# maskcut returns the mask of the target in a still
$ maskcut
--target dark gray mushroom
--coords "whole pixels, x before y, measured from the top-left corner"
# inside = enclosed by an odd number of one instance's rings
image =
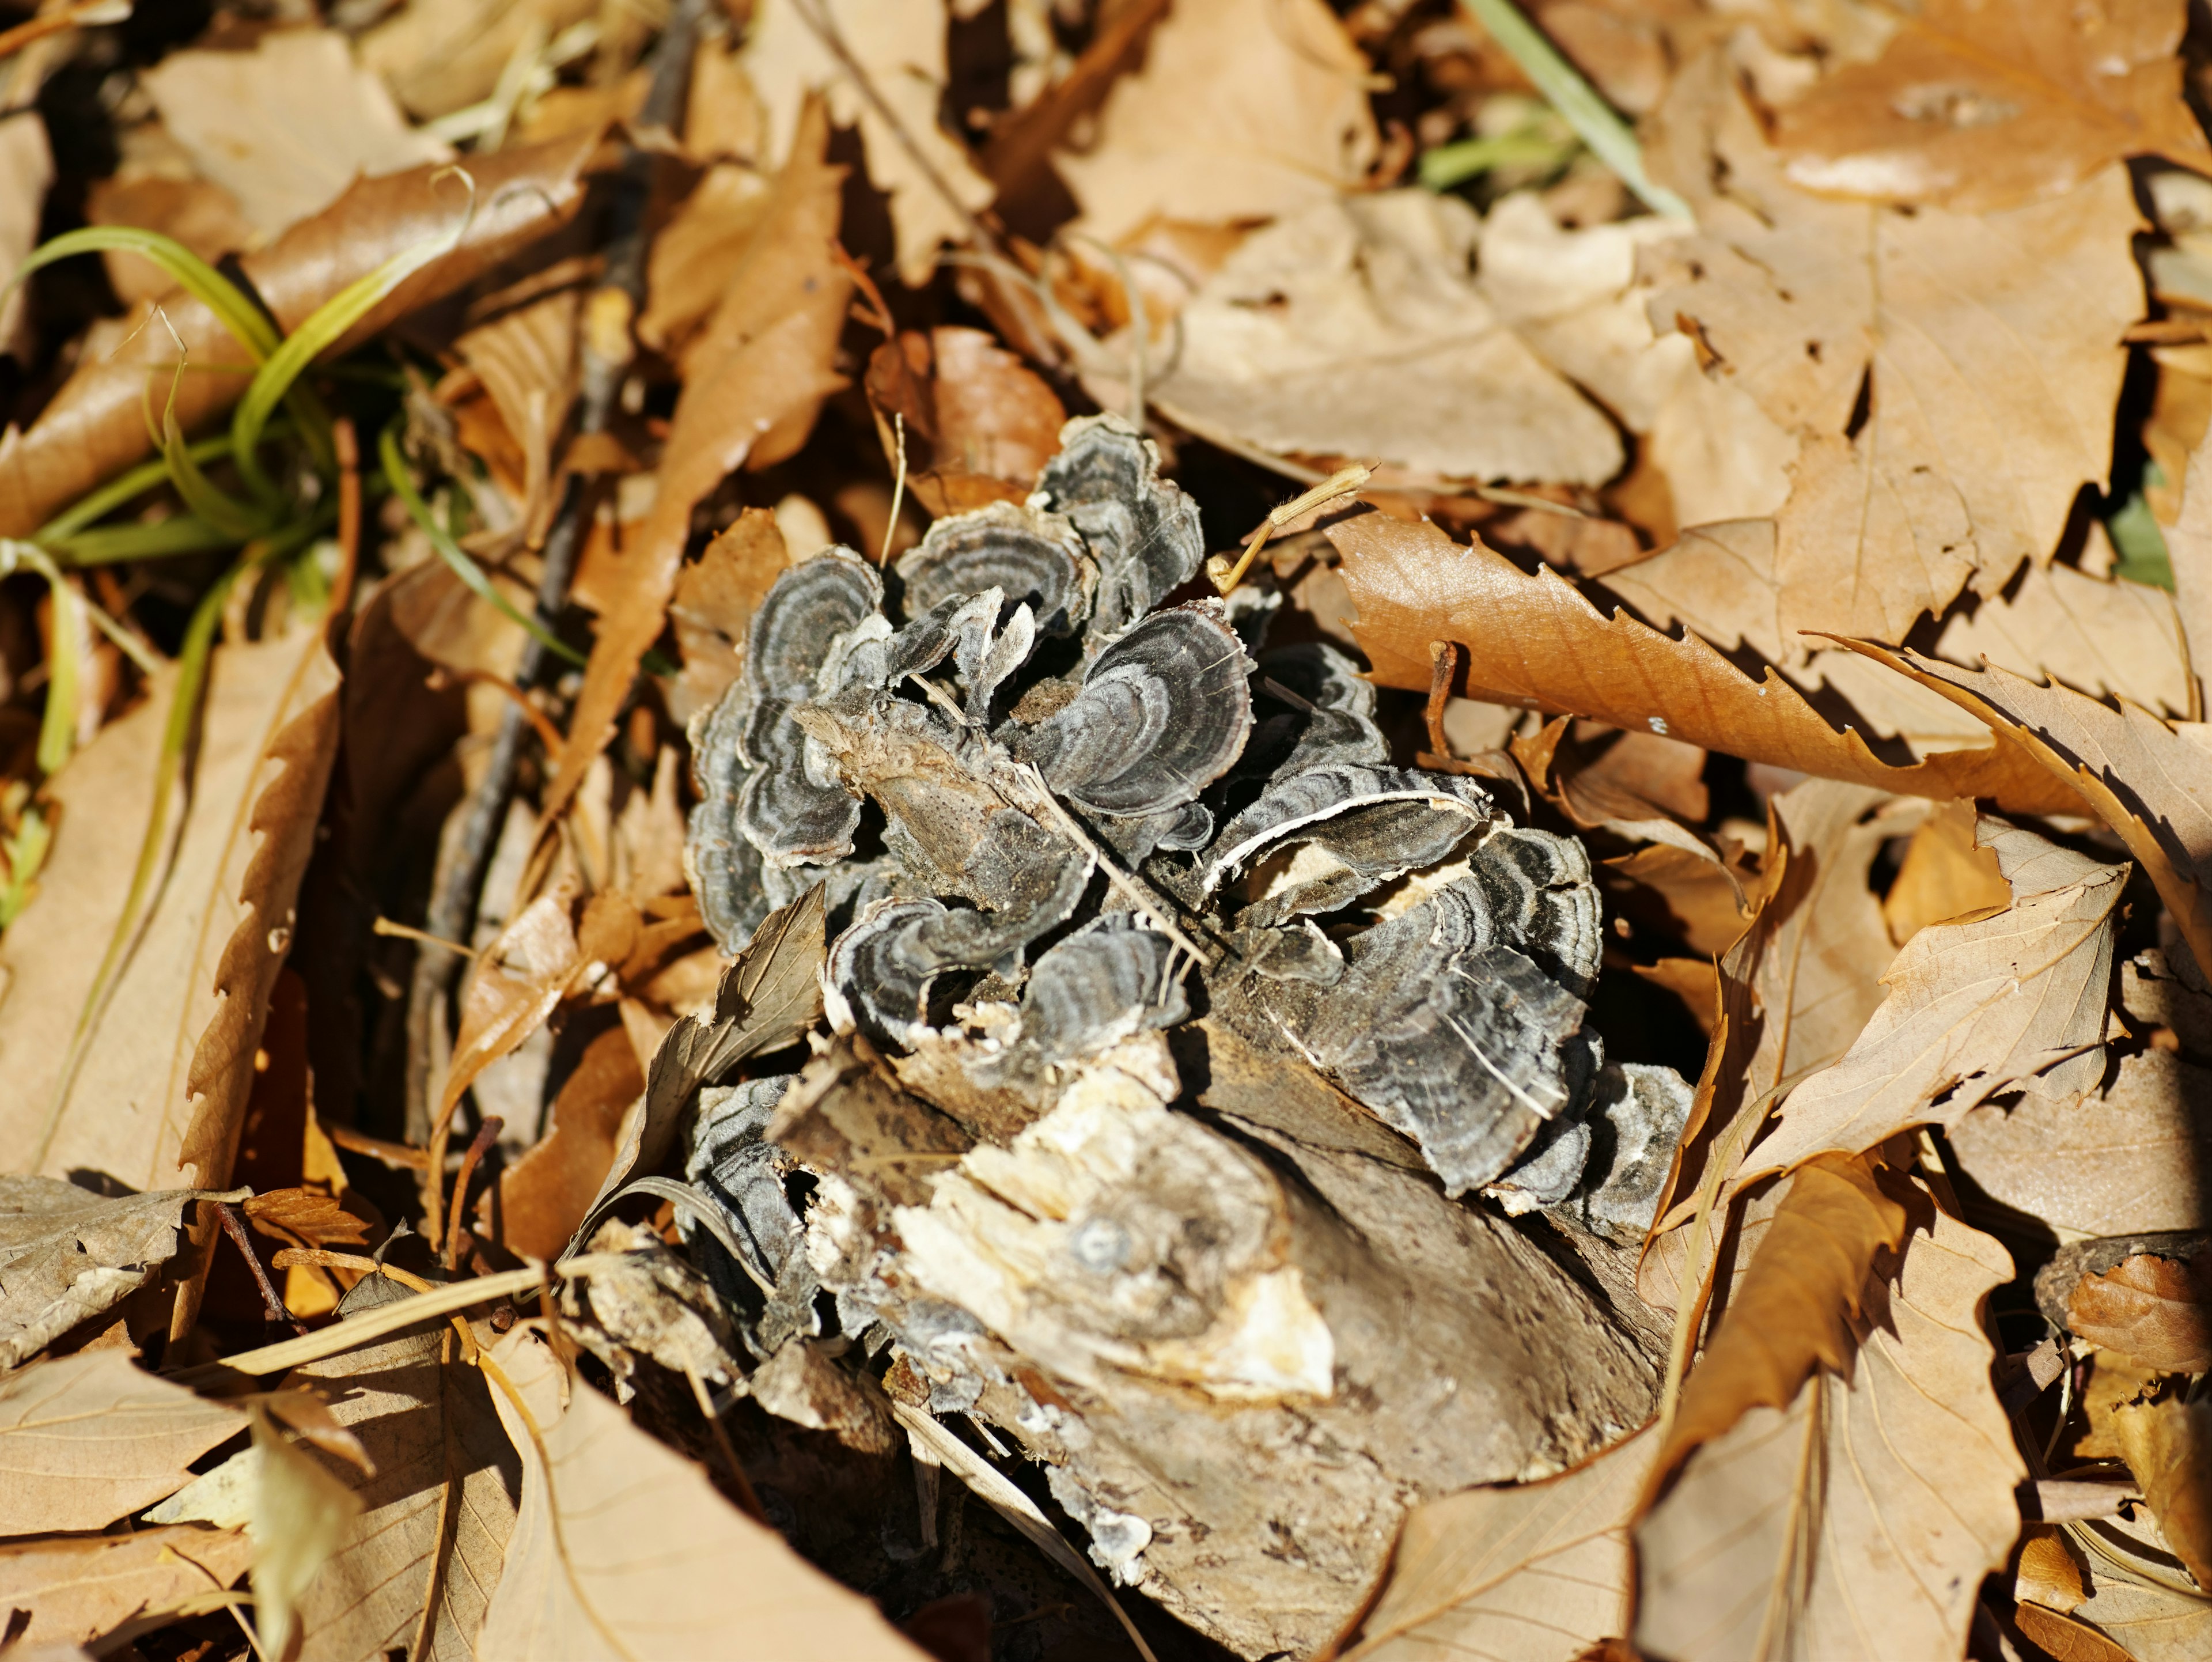
[[[810,768],[805,734],[791,719],[792,701],[767,696],[757,702],[745,731],[745,751],[755,764],[741,791],[738,826],[769,867],[829,863],[851,853],[860,818],[860,804],[825,766]]]
[[[1098,813],[1121,815],[1151,814],[1191,801],[1237,760],[1250,734],[1249,661],[1216,607],[1201,603],[1155,614],[1133,625],[1092,661],[1079,696],[1028,734],[1024,750],[1055,792]]]
[[[1691,1086],[1670,1068],[1643,1063],[1608,1063],[1601,1074],[1584,1117],[1594,1135],[1589,1180],[1571,1209],[1593,1232],[1621,1246],[1642,1243],[1655,1221],[1662,1190],[1672,1170],[1676,1150],[1693,1100]]]
[[[1062,429],[1060,451],[1041,473],[1032,503],[1066,516],[1099,565],[1099,579],[1091,624],[1094,637],[1103,637],[1146,615],[1200,570],[1206,548],[1197,505],[1176,485],[1158,478],[1158,450],[1119,417],[1108,415],[1074,420]]]
[[[838,638],[880,611],[884,593],[876,570],[848,549],[831,548],[781,573],[754,615],[749,631],[745,674],[756,692],[791,699],[806,697]]]
[[[1090,618],[1097,570],[1064,518],[1003,502],[985,508],[936,521],[920,545],[901,557],[895,567],[905,587],[905,602],[909,616],[934,609],[948,598],[996,588],[1010,601],[1030,606],[1042,633],[1067,635]]]
[[[742,678],[732,684],[692,733],[694,782],[700,799],[690,814],[685,847],[686,874],[707,928],[724,953],[740,952],[771,906],[762,892],[760,853],[738,828],[739,803],[750,774],[743,744],[743,729],[751,713],[751,691]]]
[[[839,1028],[850,1023],[882,1047],[911,1048],[926,1020],[931,984],[945,966],[916,935],[920,924],[945,914],[942,902],[927,898],[880,900],[868,905],[832,946],[826,967],[826,981],[845,1008],[830,1008]]]
[[[1188,1001],[1173,972],[1177,950],[1164,934],[1138,926],[1128,913],[1104,916],[1055,945],[1038,959],[1022,1000],[1019,1037],[1048,1065],[1060,1065],[1097,1052],[1145,1028],[1170,1028],[1188,1018]]]
[[[1253,898],[1237,917],[1240,923],[1266,928],[1296,916],[1323,915],[1351,905],[1396,878],[1440,865],[1487,828],[1485,823],[1425,799],[1370,803],[1311,825],[1277,843],[1255,868],[1248,888]]]
[[[734,1263],[714,1233],[700,1226],[681,1208],[677,1214],[678,1227],[708,1278],[732,1308],[750,1308],[760,1281],[775,1288],[757,1321],[741,1324],[740,1333],[756,1356],[765,1358],[792,1336],[820,1331],[813,1299],[820,1288],[803,1251],[803,1228],[786,1195],[783,1178],[793,1164],[789,1154],[763,1136],[776,1106],[796,1075],[776,1075],[702,1092],[684,1173],[687,1180],[718,1202],[750,1265]]]

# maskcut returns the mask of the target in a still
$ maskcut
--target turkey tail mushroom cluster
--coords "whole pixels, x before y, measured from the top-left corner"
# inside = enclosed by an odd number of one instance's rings
[[[1590,866],[1577,841],[1511,824],[1473,780],[1395,767],[1370,685],[1345,655],[1318,643],[1267,645],[1267,601],[1184,600],[1204,551],[1196,509],[1128,426],[1104,417],[1072,423],[1029,502],[944,519],[886,575],[836,549],[785,572],[753,617],[744,674],[698,725],[690,863],[703,917],[732,954],[818,887],[830,924],[820,979],[835,1035],[796,1073],[704,1093],[687,1141],[690,1191],[722,1213],[719,1227],[683,1225],[761,1367],[749,1389],[768,1408],[847,1438],[878,1438],[890,1413],[963,1413],[1036,1459],[1097,1563],[1248,1657],[1314,1653],[1360,1607],[1414,1501],[1467,1485],[1539,1476],[1582,1461],[1650,1415],[1667,1330],[1634,1296],[1630,1264],[1668,1172],[1689,1093],[1667,1069],[1608,1064],[1584,1019],[1601,939]]]

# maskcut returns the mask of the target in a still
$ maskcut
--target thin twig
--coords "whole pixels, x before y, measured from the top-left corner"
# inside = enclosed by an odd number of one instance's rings
[[[688,1356],[683,1361],[684,1371],[698,1406],[724,1458],[738,1492],[737,1499],[741,1508],[763,1525],[769,1521],[716,1411],[704,1383]]]
[[[878,559],[879,567],[887,564],[902,503],[908,473],[908,457],[902,413],[894,411],[894,424],[896,441],[896,466],[895,486]]]
[[[214,1208],[224,1229],[246,1262],[273,1322],[289,1325],[297,1333],[304,1336],[309,1330],[306,1324],[292,1315],[270,1281],[252,1245],[243,1223],[229,1202],[216,1202]]]
[[[490,861],[516,790],[520,763],[535,729],[520,706],[507,703],[485,769],[465,807],[458,831],[441,850],[424,929],[450,942],[471,937]],[[432,1136],[429,1066],[432,1026],[447,1021],[453,989],[461,960],[455,953],[433,948],[418,954],[410,988],[407,1026],[406,1133],[410,1141],[427,1144]],[[659,158],[635,148],[626,160],[610,209],[610,231],[604,288],[623,296],[632,316],[644,301],[646,259],[650,241],[646,216]],[[651,58],[651,82],[637,125],[674,129],[682,120],[694,47],[708,0],[678,0]],[[544,547],[534,616],[549,633],[558,621],[586,539],[593,488],[571,472]],[[585,350],[578,429],[585,435],[604,433],[611,419],[626,364]],[[535,637],[526,637],[514,682],[526,693],[545,677],[550,655]]]
[[[468,1190],[476,1168],[503,1129],[503,1119],[495,1114],[483,1119],[465,1154],[454,1184],[451,1207],[445,1221],[444,1258],[448,1272],[459,1269],[459,1243],[468,1232],[461,1221]]]

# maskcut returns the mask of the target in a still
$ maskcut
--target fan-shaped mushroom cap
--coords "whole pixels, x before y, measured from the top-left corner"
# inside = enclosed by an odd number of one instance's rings
[[[1089,618],[1097,572],[1066,521],[1057,515],[1000,502],[981,509],[936,521],[920,545],[901,557],[895,567],[905,587],[905,604],[909,616],[934,609],[948,598],[998,588],[1008,600],[1030,605],[1041,631],[1066,635]]]
[[[1047,1064],[1063,1064],[1104,1049],[1145,1027],[1173,1027],[1189,1017],[1188,1000],[1173,973],[1176,949],[1165,935],[1136,926],[1129,914],[1104,916],[1058,943],[1037,959],[1021,1004],[1019,1038]]]
[[[757,764],[742,788],[737,825],[770,867],[825,863],[851,853],[860,816],[860,802],[845,789],[828,765],[809,767],[805,734],[790,718],[792,701],[772,697],[758,699],[746,728],[746,751]]]
[[[743,730],[751,713],[751,691],[742,678],[731,685],[693,732],[693,775],[699,798],[689,818],[684,857],[687,879],[698,902],[702,920],[723,951],[734,954],[742,948],[769,908],[761,891],[761,855],[738,829],[739,801],[751,772],[743,746]]]
[[[1030,732],[1025,748],[1054,791],[1096,812],[1121,815],[1150,814],[1190,801],[1235,763],[1252,730],[1248,661],[1237,637],[1212,609],[1200,604],[1146,617],[1097,654],[1076,698]]]
[[[1376,708],[1376,690],[1349,657],[1325,642],[1308,642],[1271,649],[1258,656],[1260,674],[1320,709],[1346,712],[1371,720]]]
[[[1061,429],[1061,451],[1042,469],[1031,504],[1066,516],[1098,563],[1099,579],[1092,619],[1093,634],[1104,635],[1144,616],[1199,571],[1206,550],[1197,504],[1175,484],[1158,478],[1158,450],[1120,417],[1109,415],[1073,420]]]
[[[850,551],[835,547],[786,570],[778,578],[754,615],[749,631],[745,675],[756,692],[791,699],[807,697],[836,639],[881,609],[882,583],[874,569]]]
[[[920,1027],[925,1026],[929,985],[944,965],[917,938],[917,926],[945,914],[946,908],[934,898],[879,900],[869,905],[830,948],[825,977],[836,995],[830,1014],[841,1027],[849,1022],[879,1044],[910,1049]]]

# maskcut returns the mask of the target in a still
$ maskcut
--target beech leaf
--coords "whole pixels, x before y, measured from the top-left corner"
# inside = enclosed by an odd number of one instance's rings
[[[0,1373],[20,1364],[81,1323],[109,1311],[141,1287],[177,1252],[185,1208],[195,1200],[219,1198],[204,1190],[173,1190],[108,1198],[57,1178],[0,1174]]]
[[[776,1533],[722,1500],[701,1470],[635,1428],[624,1414],[589,1386],[568,1378],[547,1346],[528,1329],[516,1329],[486,1356],[498,1413],[523,1462],[522,1496],[514,1542],[476,1649],[480,1662],[563,1662],[563,1659],[722,1659],[738,1635],[749,1651],[794,1662],[916,1662],[921,1655],[867,1601],[812,1569]]]
[[[1867,1278],[1840,1375],[1823,1365],[1782,1405],[1752,1406],[1727,1430],[1699,1448],[1635,1527],[1638,1580],[1634,1647],[1656,1662],[1736,1662],[1736,1659],[1929,1658],[1960,1655],[1983,1576],[2004,1563],[2020,1523],[2013,1487],[2026,1473],[1988,1376],[1994,1349],[1980,1327],[1987,1293],[2013,1275],[2013,1263],[1997,1243],[1934,1208],[1917,1192],[1913,1228],[1893,1269]]]
[[[2057,1095],[2090,1088],[2100,1076],[2118,910],[2129,868],[2100,864],[2002,822],[1984,819],[1978,838],[1995,852],[2013,892],[2012,906],[1993,916],[1929,926],[1911,938],[1882,979],[1888,994],[1844,1057],[1793,1089],[1781,1108],[1779,1123],[1746,1160],[1745,1177],[1789,1168],[1825,1150],[1856,1154],[1917,1123],[1951,1123],[1999,1090],[2032,1078]]]
[[[2132,1367],[2165,1373],[2195,1373],[2212,1368],[2212,1265],[2199,1269],[2195,1261],[2179,1261],[2145,1252],[2134,1254],[2102,1274],[2084,1275],[2066,1296],[2067,1326],[2081,1339],[2118,1354]]]
[[[0,1536],[103,1529],[113,1521],[174,1492],[191,1480],[190,1463],[244,1428],[246,1415],[143,1371],[121,1348],[99,1348],[39,1362],[0,1378],[0,1468],[9,1474],[0,1490]]]
[[[197,1597],[226,1587],[246,1571],[252,1548],[242,1532],[185,1525],[143,1528],[117,1536],[64,1537],[0,1544],[0,1608],[28,1612],[30,1618],[10,1655],[27,1655],[35,1647],[82,1644],[109,1633],[137,1616],[175,1609]]]
[[[2212,1584],[2212,1403],[2177,1400],[2122,1404],[2112,1412],[2112,1429],[2128,1464],[2158,1519],[2160,1534],[2202,1586]]]

